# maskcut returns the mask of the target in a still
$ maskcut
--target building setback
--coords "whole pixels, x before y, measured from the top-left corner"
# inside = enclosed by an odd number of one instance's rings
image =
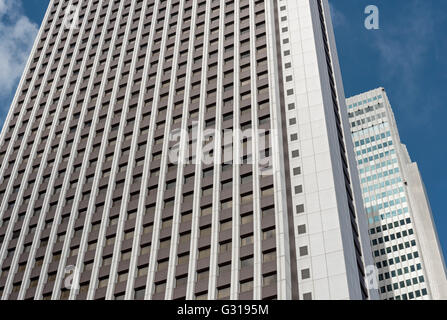
[[[373,262],[355,162],[328,3],[324,0],[240,0],[51,0],[0,137],[0,295],[2,299],[376,299],[378,295],[366,270]]]
[[[411,160],[405,145],[401,143],[397,126],[386,92],[382,87],[347,99],[348,109],[361,183],[365,208],[368,218],[372,249],[379,277],[379,287],[381,298],[389,300],[426,299],[447,299],[447,285],[445,265],[425,188],[417,164]]]

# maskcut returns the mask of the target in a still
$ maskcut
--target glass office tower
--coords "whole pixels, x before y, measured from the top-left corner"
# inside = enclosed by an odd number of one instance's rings
[[[369,229],[374,257],[379,273],[379,288],[382,299],[395,299],[399,300],[416,299],[447,299],[447,284],[444,260],[438,239],[428,199],[417,164],[411,160],[405,145],[401,143],[397,126],[389,100],[383,87],[347,99],[348,109],[361,183],[365,208],[369,222]]]

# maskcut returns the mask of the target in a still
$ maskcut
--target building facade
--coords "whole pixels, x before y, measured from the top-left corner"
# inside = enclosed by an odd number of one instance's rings
[[[406,300],[411,299],[447,299],[447,285],[445,263],[437,235],[427,195],[416,163],[412,162],[405,145],[401,143],[395,118],[384,88],[379,88],[347,99],[348,109],[365,207],[368,218],[372,249],[378,272],[379,288],[382,299]]]
[[[377,291],[369,285],[367,269],[373,262],[355,162],[328,3],[324,0],[238,0],[51,0],[0,137],[0,296],[4,299],[376,299]]]

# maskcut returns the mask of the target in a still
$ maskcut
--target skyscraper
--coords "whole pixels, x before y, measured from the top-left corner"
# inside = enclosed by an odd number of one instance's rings
[[[0,138],[0,241],[0,296],[7,299],[375,299],[378,292],[370,286],[367,269],[373,262],[357,174],[328,3],[324,0],[237,1],[227,0],[51,0]]]
[[[405,145],[401,143],[397,126],[389,100],[383,87],[349,98],[347,102],[365,207],[368,218],[372,249],[379,274],[379,287],[382,299],[447,299],[447,283],[445,265],[425,188],[417,164],[412,162]]]

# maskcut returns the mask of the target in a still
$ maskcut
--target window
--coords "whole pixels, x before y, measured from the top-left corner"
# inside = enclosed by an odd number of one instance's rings
[[[298,228],[298,233],[299,235],[307,233],[306,232],[306,225],[299,225]]]
[[[139,267],[138,270],[137,275],[138,277],[147,275],[148,273],[148,266],[141,266],[143,267]]]
[[[275,261],[276,259],[276,251],[271,251],[263,253],[262,257],[262,261],[263,263],[268,262]]]
[[[295,194],[299,194],[303,192],[303,186],[301,185],[297,186],[295,186],[294,191],[295,189]]]
[[[201,216],[205,216],[211,214],[212,212],[212,206],[209,206],[205,208],[201,208]]]
[[[232,228],[232,220],[230,220],[232,219],[220,222],[220,231],[223,231],[228,230]]]
[[[170,245],[171,239],[169,238],[167,239],[162,239],[160,242],[160,248],[166,248],[170,247]]]
[[[310,293],[304,293],[303,296],[303,300],[312,300],[312,293],[308,292]]]
[[[195,299],[198,300],[206,300],[208,299],[208,295],[206,291],[205,293],[199,293],[195,295]]]
[[[301,276],[303,280],[311,278],[310,277],[310,269],[306,268],[307,269],[302,269],[301,272]]]
[[[191,237],[191,233],[189,232],[187,233],[181,234],[179,238],[179,243],[186,243],[190,241]]]
[[[125,232],[124,237],[125,240],[132,239],[134,236],[134,231],[132,230],[133,231],[129,231]]]
[[[231,262],[219,265],[219,275],[223,274],[227,272],[230,272],[231,270],[231,263],[229,263]]]
[[[169,260],[160,260],[162,261],[158,261],[157,266],[157,271],[166,270],[168,266]]]
[[[272,185],[271,187],[263,188],[261,191],[261,196],[264,197],[268,196],[273,195],[274,191],[274,189]]]
[[[202,237],[211,235],[211,226],[208,226],[200,229],[200,233],[199,237]]]
[[[248,280],[250,281],[247,281],[240,283],[240,290],[241,294],[243,292],[247,292],[253,289],[253,280]]]
[[[135,289],[134,299],[137,300],[144,300],[145,290],[145,288],[138,288],[140,289]]]
[[[307,246],[303,246],[299,248],[299,250],[300,256],[304,256],[308,255],[308,248]]]
[[[208,247],[209,248],[199,249],[199,252],[198,259],[206,258],[210,256],[210,248]]]
[[[274,228],[271,229],[263,231],[262,236],[263,236],[263,240],[268,240],[266,239],[274,238],[276,233]]]
[[[207,269],[203,270],[197,271],[197,281],[199,281],[203,279],[208,279],[209,275],[209,269]]]
[[[155,293],[161,293],[165,291],[166,287],[166,282],[162,282],[162,283],[155,284]]]
[[[151,249],[151,246],[149,245],[143,245],[145,246],[141,246],[140,255],[142,255],[149,254]]]
[[[264,275],[262,281],[262,285],[263,287],[271,285],[276,285],[277,280],[277,276],[275,272],[274,274]]]
[[[176,276],[175,285],[176,288],[179,287],[186,285],[188,277],[186,276],[188,275],[185,275],[177,277]]]
[[[242,236],[241,239],[241,246],[243,246],[248,245],[253,243],[253,235],[250,235],[246,236]]]
[[[241,225],[242,225],[253,222],[253,215],[251,212],[250,214],[242,216],[241,217]]]
[[[295,158],[299,157],[299,150],[293,150],[292,153],[292,158]]]
[[[92,270],[93,268],[93,261],[86,263],[84,267],[84,270]]]
[[[107,266],[111,264],[112,262],[112,256],[107,256],[109,257],[105,257],[103,261],[103,266]]]
[[[220,244],[219,248],[219,252],[222,253],[227,252],[232,250],[232,242],[230,241],[226,241],[228,242],[224,242]]]
[[[217,293],[217,297],[218,299],[222,299],[230,296],[230,286],[229,286],[222,288],[218,288]]]
[[[187,254],[183,254],[185,255],[178,256],[178,265],[180,265],[188,263],[189,259],[189,253]]]
[[[128,277],[128,273],[127,271],[119,274],[118,275],[118,282],[122,282],[127,281]]]
[[[253,263],[254,261],[252,256],[250,257],[241,258],[240,263],[241,261],[241,268],[250,267],[254,266],[253,265]]]
[[[130,250],[127,251],[122,253],[121,257],[121,261],[125,261],[130,259],[131,257],[132,251]]]
[[[98,288],[102,288],[107,286],[108,282],[108,278],[104,278],[99,280]]]

